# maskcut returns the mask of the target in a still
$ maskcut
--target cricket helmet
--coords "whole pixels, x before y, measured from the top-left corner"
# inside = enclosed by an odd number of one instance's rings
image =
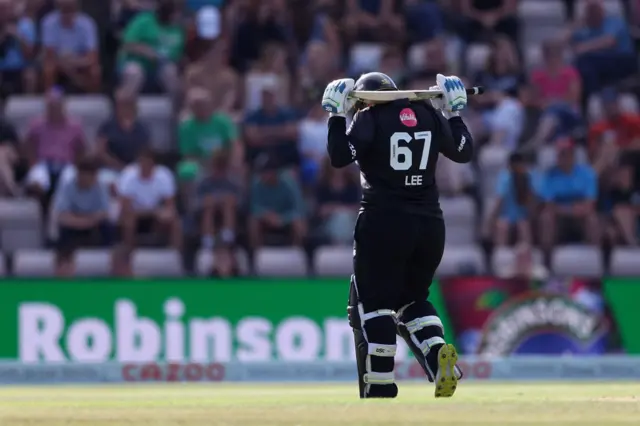
[[[354,90],[359,91],[394,91],[398,89],[393,80],[386,74],[379,72],[372,72],[361,75],[355,83]]]

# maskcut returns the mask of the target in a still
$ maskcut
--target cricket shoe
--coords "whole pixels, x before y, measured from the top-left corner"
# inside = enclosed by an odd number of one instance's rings
[[[435,379],[436,388],[435,393],[435,398],[444,397],[451,397],[455,393],[459,379],[462,376],[461,371],[456,365],[458,359],[458,355],[455,347],[451,344],[445,344],[438,350],[438,368]]]

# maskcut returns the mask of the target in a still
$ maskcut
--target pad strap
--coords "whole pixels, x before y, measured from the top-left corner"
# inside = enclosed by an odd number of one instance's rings
[[[388,345],[372,343],[368,343],[368,354],[381,357],[395,357],[397,348],[396,345]]]
[[[373,384],[377,384],[384,385],[393,384],[395,381],[395,375],[393,371],[391,372],[382,373],[378,372],[369,372],[363,375],[363,380],[367,385]]]
[[[435,316],[426,316],[424,317],[420,317],[405,323],[405,325],[410,333],[413,334],[422,329],[427,327],[434,326],[439,328],[444,335],[444,327],[439,317]]]

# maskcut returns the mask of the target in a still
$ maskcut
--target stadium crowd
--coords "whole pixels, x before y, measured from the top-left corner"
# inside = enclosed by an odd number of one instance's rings
[[[326,115],[318,102],[328,81],[376,69],[389,74],[402,88],[426,88],[433,84],[436,73],[461,75],[468,85],[483,85],[488,93],[471,99],[465,117],[479,145],[473,165],[458,165],[441,156],[437,179],[450,232],[448,243],[481,244],[489,266],[494,248],[516,247],[514,260],[494,273],[513,274],[540,250],[540,272],[554,268],[552,254],[557,245],[582,243],[600,247],[606,264],[613,247],[639,245],[638,218],[640,211],[640,114],[637,97],[638,56],[635,39],[640,21],[640,1],[565,0],[114,0],[105,2],[72,0],[0,0],[0,80],[5,114],[0,114],[0,221],[13,200],[38,200],[44,241],[26,243],[24,235],[11,230],[0,241],[10,263],[12,248],[42,244],[54,247],[56,275],[74,275],[74,251],[96,245],[111,248],[113,275],[132,276],[131,256],[139,246],[171,247],[181,254],[184,270],[193,274],[197,251],[213,252],[210,274],[223,277],[240,275],[237,247],[248,253],[247,274],[256,273],[254,255],[263,246],[295,246],[306,254],[308,273],[314,273],[313,251],[322,246],[350,246],[360,196],[358,167],[335,171],[326,160]],[[172,113],[158,122],[143,117],[144,99],[167,101]],[[83,115],[89,99],[110,99],[101,121],[94,126]],[[471,232],[455,226],[456,216],[472,217]],[[478,272],[461,265],[459,273]],[[555,20],[544,17],[550,7]]]

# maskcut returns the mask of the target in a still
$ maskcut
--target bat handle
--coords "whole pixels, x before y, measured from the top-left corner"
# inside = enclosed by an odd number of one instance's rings
[[[485,88],[481,86],[474,86],[474,87],[466,89],[466,94],[469,96],[480,95],[484,93],[485,92]],[[444,95],[441,94],[437,96],[440,98]]]

